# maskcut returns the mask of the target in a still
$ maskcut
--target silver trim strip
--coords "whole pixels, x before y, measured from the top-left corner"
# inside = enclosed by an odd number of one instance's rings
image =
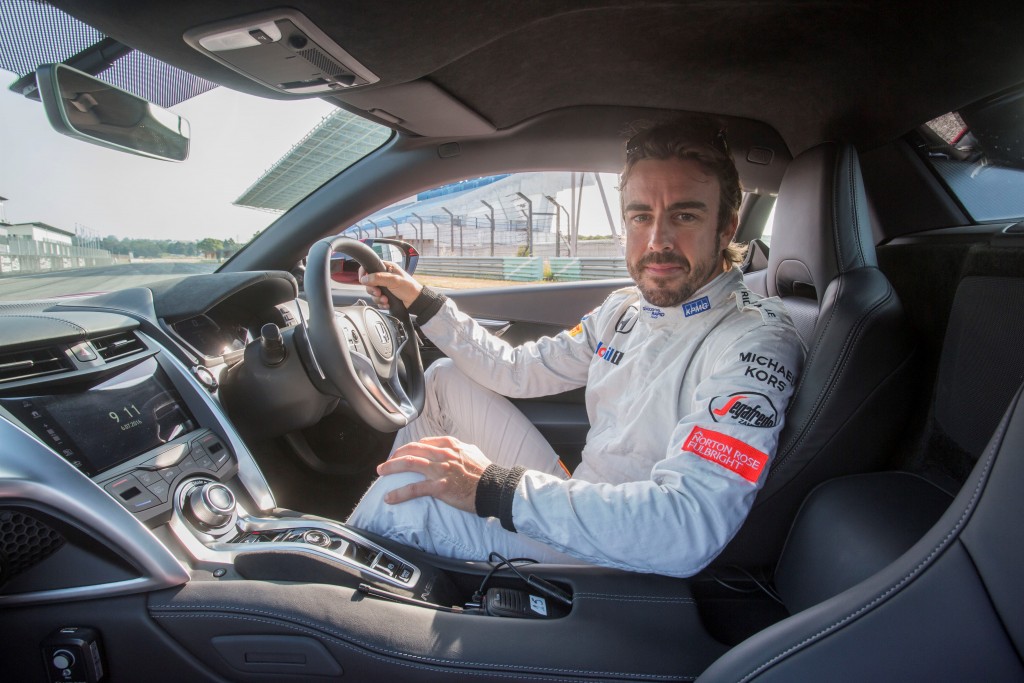
[[[193,395],[203,402],[217,420],[217,426],[222,434],[228,441],[237,461],[239,470],[237,476],[261,511],[273,510],[277,505],[268,483],[258,465],[241,437],[224,414],[222,408],[199,383],[186,366],[170,353],[161,353],[161,358],[170,361],[169,364],[193,390]],[[162,348],[160,344],[141,333],[155,348]]]
[[[100,540],[132,564],[144,576],[134,579],[111,583],[0,596],[0,606],[77,600],[163,589],[189,582],[189,572],[149,530],[105,491],[35,437],[0,415],[0,503],[36,509],[61,518]]]
[[[219,567],[231,568],[239,555],[246,553],[271,553],[284,550],[311,555],[360,572],[366,576],[409,590],[418,583],[421,573],[418,567],[395,553],[369,540],[343,524],[322,518],[306,515],[284,518],[257,517],[250,515],[240,503],[236,507],[236,522],[224,532],[219,532],[216,537],[196,531],[185,518],[181,509],[181,495],[175,498],[174,508],[169,524],[170,530],[195,561],[207,564],[206,569]],[[248,532],[291,529],[312,528],[330,531],[342,537],[346,542],[339,550],[333,550],[303,543],[279,543],[253,544],[231,543],[220,539],[236,537],[240,533]],[[412,576],[408,582],[397,581],[347,557],[342,554],[352,542],[368,547],[394,558],[413,569]],[[186,490],[196,483],[210,480],[201,477],[194,480],[186,480],[179,485],[179,491]]]

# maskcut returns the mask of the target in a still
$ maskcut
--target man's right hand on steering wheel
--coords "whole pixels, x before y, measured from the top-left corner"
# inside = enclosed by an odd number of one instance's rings
[[[377,305],[386,309],[390,303],[389,299],[382,294],[381,287],[385,288],[402,302],[408,308],[416,300],[422,289],[422,285],[395,263],[384,261],[385,272],[368,274],[361,265],[359,271],[359,282],[365,286],[367,291]]]

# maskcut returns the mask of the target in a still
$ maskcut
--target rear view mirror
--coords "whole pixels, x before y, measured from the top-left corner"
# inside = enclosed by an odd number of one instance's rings
[[[409,243],[395,239],[381,238],[368,238],[361,241],[371,247],[383,261],[389,261],[397,264],[410,274],[414,274],[418,261],[419,255],[417,250]],[[359,264],[345,254],[335,253],[331,257],[331,279],[335,282],[346,284],[358,284],[358,274]]]
[[[183,161],[188,157],[190,128],[187,120],[147,101],[63,64],[46,64],[38,67],[36,74],[38,89],[49,120],[54,129],[65,135],[106,147],[152,158],[174,161]]]

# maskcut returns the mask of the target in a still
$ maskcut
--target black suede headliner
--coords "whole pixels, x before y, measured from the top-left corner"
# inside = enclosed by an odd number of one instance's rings
[[[303,12],[382,80],[362,92],[427,77],[501,129],[549,110],[576,105],[627,105],[719,113],[765,121],[780,132],[794,154],[825,139],[842,139],[867,149],[897,137],[923,121],[1024,81],[1024,3],[942,3],[914,1],[807,2],[719,0],[696,2],[660,2],[580,0],[449,0],[445,2],[361,0],[295,0],[286,4]],[[204,58],[180,40],[187,28],[282,5],[264,1],[191,0],[169,3],[128,3],[115,0],[60,0],[55,3],[103,31],[164,60],[231,87],[268,94],[244,78]]]

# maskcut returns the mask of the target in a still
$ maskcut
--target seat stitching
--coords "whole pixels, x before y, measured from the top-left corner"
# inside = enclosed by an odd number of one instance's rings
[[[842,151],[841,146],[836,155],[833,167],[833,174],[830,180],[829,185],[832,190],[831,195],[832,210],[831,215],[832,228],[835,248],[839,261],[837,265],[838,272],[844,272],[844,261],[842,251],[842,245],[838,228],[839,224],[839,213],[837,183],[841,174],[839,168],[841,164]]]
[[[786,446],[781,458],[777,458],[772,467],[769,478],[773,476],[789,459],[794,451],[806,440],[808,433],[820,418],[823,411],[822,407],[829,400],[836,389],[835,384],[835,378],[841,374],[846,365],[851,361],[847,352],[851,345],[864,334],[865,328],[870,319],[877,317],[879,310],[892,299],[893,290],[890,285],[887,291],[887,295],[864,313],[854,324],[838,354],[843,360],[839,366],[835,368],[815,398],[814,405],[818,408],[812,412],[807,423],[800,428],[799,433],[792,445]],[[834,306],[829,322],[837,310]],[[819,339],[825,337],[823,333]]]
[[[863,246],[863,235],[860,228],[859,215],[859,199],[856,189],[856,184],[858,165],[853,163],[848,163],[849,184],[849,188],[851,199],[851,207],[854,230],[855,245],[859,258],[858,262],[854,267],[860,267],[866,265]]]
[[[878,309],[890,300],[892,296],[887,296],[862,315],[853,326],[838,354],[843,359],[839,366],[835,367],[815,398],[814,405],[818,408],[812,412],[808,423],[801,430],[796,442],[790,447],[780,463],[785,461],[789,456],[791,451],[803,443],[806,438],[807,434],[820,418],[822,412],[821,408],[829,399],[835,391],[835,378],[841,374],[845,367],[850,361],[848,350],[854,342],[862,336],[867,322],[877,316]]]

